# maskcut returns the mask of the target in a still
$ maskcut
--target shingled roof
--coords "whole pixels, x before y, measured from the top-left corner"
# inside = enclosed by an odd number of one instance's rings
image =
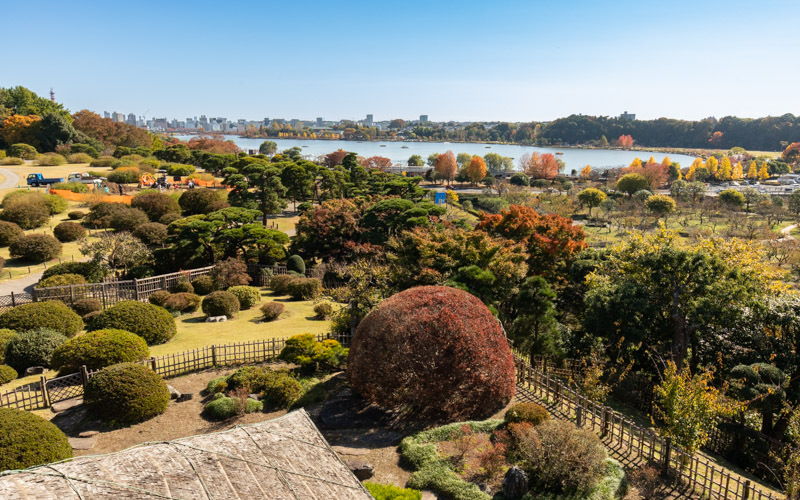
[[[195,499],[199,500],[248,499],[372,499],[370,495],[330,447],[305,411],[301,409],[262,423],[238,426],[226,431],[189,437],[167,442],[146,443],[123,451],[105,455],[81,457],[68,461],[0,474],[0,498],[7,499],[152,499]]]

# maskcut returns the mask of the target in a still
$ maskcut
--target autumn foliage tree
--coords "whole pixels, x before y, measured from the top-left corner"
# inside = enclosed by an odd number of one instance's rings
[[[487,169],[484,159],[479,156],[473,156],[470,161],[469,165],[467,167],[467,175],[470,181],[475,185],[486,177]]]
[[[232,140],[225,140],[218,136],[195,136],[190,139],[187,144],[189,149],[194,150],[204,151],[216,154],[235,154],[240,150]]]
[[[782,153],[781,157],[785,162],[793,164],[797,164],[800,160],[800,142],[795,142],[788,145]]]
[[[34,115],[12,115],[5,119],[0,130],[0,135],[5,142],[10,145],[20,143],[28,144],[38,148],[38,140],[36,137],[41,120],[40,116]]]
[[[153,144],[153,139],[147,131],[138,127],[121,122],[114,122],[108,118],[103,118],[93,112],[86,110],[81,110],[73,115],[73,125],[75,129],[84,133],[90,137],[100,141],[108,146],[145,147],[150,148]]]
[[[549,153],[541,154],[535,152],[523,154],[518,163],[520,167],[531,179],[552,179],[557,176],[561,167],[555,156]]]
[[[476,229],[494,236],[500,236],[522,244],[529,255],[529,273],[544,276],[550,280],[562,274],[567,264],[576,253],[587,247],[584,230],[572,224],[572,220],[555,214],[542,215],[530,207],[519,205],[512,205],[509,209],[497,214],[484,214]]]
[[[325,154],[324,163],[328,168],[332,168],[338,165],[341,165],[343,160],[348,153],[349,152],[339,149],[335,151],[326,155]]]
[[[624,135],[620,135],[616,142],[617,146],[623,148],[631,148],[633,145],[633,139],[631,135],[626,135],[622,134]]]
[[[385,300],[362,320],[353,338],[349,354],[347,376],[352,388],[368,401],[381,407],[394,410],[410,419],[452,421],[485,418],[506,405],[513,396],[515,388],[515,373],[512,353],[498,322],[482,302],[467,292],[449,287],[428,286],[408,289]]]
[[[458,168],[456,157],[452,151],[447,151],[447,152],[439,155],[434,166],[435,172],[442,178],[450,182],[455,178]]]
[[[384,171],[392,166],[392,161],[388,158],[380,156],[373,156],[363,160],[361,163],[365,168],[370,169],[378,169]]]

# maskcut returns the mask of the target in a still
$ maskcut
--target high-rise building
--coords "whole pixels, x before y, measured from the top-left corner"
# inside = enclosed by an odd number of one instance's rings
[[[105,111],[103,113],[103,117],[106,118],[111,118],[111,116],[109,112]]]
[[[120,122],[124,123],[125,121],[125,116],[123,113],[113,112],[111,118],[113,122]]]
[[[620,115],[619,118],[620,120],[629,121],[634,121],[636,118],[636,114],[630,113],[626,111]]]
[[[321,117],[317,117],[316,120],[316,126],[318,127],[322,127],[323,125],[323,118]]]
[[[136,126],[137,122],[135,114],[131,113],[129,113],[127,117],[126,123],[130,125]]]
[[[372,126],[373,124],[373,114],[368,114],[367,113],[365,122],[367,126]]]
[[[428,116],[429,115],[420,115],[419,121],[422,123],[426,123],[429,121]]]

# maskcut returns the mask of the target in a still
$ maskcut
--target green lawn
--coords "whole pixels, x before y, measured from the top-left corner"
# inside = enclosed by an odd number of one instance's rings
[[[227,344],[275,338],[283,338],[302,333],[320,334],[329,331],[330,322],[313,319],[315,315],[313,309],[315,301],[292,301],[287,297],[273,297],[270,292],[264,291],[262,304],[273,300],[284,303],[285,309],[280,318],[271,322],[261,322],[260,303],[249,310],[239,312],[236,317],[225,322],[207,323],[202,312],[179,316],[176,320],[178,333],[168,343],[150,347],[151,355],[160,356],[216,344]]]

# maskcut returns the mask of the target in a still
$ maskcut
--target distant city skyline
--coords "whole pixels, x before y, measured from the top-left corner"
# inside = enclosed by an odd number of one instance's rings
[[[547,121],[572,114],[617,116],[627,109],[642,120],[663,117],[692,120],[729,115],[752,117],[798,113],[795,89],[800,70],[790,59],[800,48],[795,24],[800,18],[800,3],[792,0],[643,2],[630,0],[598,3],[593,1],[407,2],[396,4],[356,1],[341,3],[310,1],[302,4],[243,1],[225,3],[141,1],[122,3],[77,0],[69,2],[35,1],[4,4],[4,38],[15,41],[6,48],[0,86],[24,85],[44,97],[52,86],[57,99],[74,112],[82,109],[132,112],[135,116],[184,117],[197,115],[239,117],[252,120],[267,116],[308,119],[359,120],[371,113],[378,120],[428,115],[435,121]],[[35,37],[29,24],[12,20],[36,20]]]

